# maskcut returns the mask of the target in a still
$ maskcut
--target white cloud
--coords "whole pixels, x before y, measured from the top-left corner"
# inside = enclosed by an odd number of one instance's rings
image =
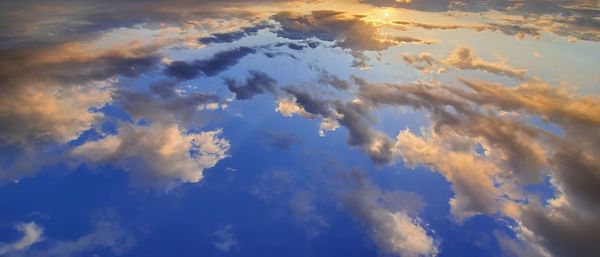
[[[90,128],[94,122],[101,118],[102,114],[95,112],[90,112],[91,108],[100,107],[111,100],[110,91],[98,85],[63,88],[58,87],[34,88],[27,87],[22,89],[17,93],[0,95],[0,136],[1,142],[12,144],[27,144],[37,142],[55,141],[63,143],[76,139],[82,132]]]
[[[154,124],[148,127],[126,124],[121,126],[117,135],[110,135],[98,141],[88,142],[73,150],[73,155],[81,157],[90,164],[109,164],[117,166],[131,173],[136,181],[145,185],[164,186],[171,187],[183,182],[199,182],[203,177],[203,170],[213,167],[222,159],[226,157],[230,145],[228,141],[220,137],[222,131],[218,130],[195,133],[187,133],[175,124]]]
[[[44,240],[43,235],[43,228],[39,227],[35,222],[31,222],[27,223],[22,223],[17,225],[16,229],[23,234],[21,238],[15,242],[4,244],[6,243],[0,243],[0,256],[11,254],[25,250],[31,246],[39,242]]]
[[[364,225],[372,239],[382,252],[397,254],[404,257],[436,256],[438,252],[437,242],[433,238],[429,236],[422,223],[417,217],[411,217],[411,215],[416,216],[416,210],[419,201],[414,199],[416,195],[405,192],[383,192],[360,174],[352,176],[357,179],[358,186],[353,190],[342,195],[342,205],[356,218]]]
[[[283,98],[285,99],[279,99],[277,102],[278,106],[275,110],[280,113],[284,116],[287,117],[291,117],[296,114],[306,118],[313,118],[316,116],[314,115],[309,113],[301,106],[297,104],[296,103],[295,99],[287,99]]]

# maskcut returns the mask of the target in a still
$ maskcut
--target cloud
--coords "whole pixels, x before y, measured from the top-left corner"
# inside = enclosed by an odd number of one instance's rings
[[[43,228],[39,227],[35,222],[30,222],[28,223],[22,223],[17,225],[16,229],[23,234],[21,238],[14,242],[10,243],[0,243],[0,255],[4,256],[19,253],[27,250],[31,246],[35,244],[44,240],[43,232],[44,232]]]
[[[408,63],[412,65],[419,70],[424,73],[440,73],[446,71],[446,68],[436,59],[429,53],[424,52],[414,56],[408,55],[403,55],[403,60]]]
[[[225,83],[230,91],[236,94],[236,99],[241,100],[248,100],[258,94],[269,92],[274,92],[276,89],[277,81],[265,73],[260,71],[250,70],[249,73],[250,75],[243,84],[238,84],[235,80],[228,78],[225,79]]]
[[[201,43],[206,44],[225,43],[229,43],[237,41],[245,37],[250,36],[256,35],[259,30],[270,28],[273,26],[267,23],[260,23],[252,26],[244,27],[234,31],[229,32],[215,33],[207,37],[200,38],[197,40]]]
[[[41,42],[58,42],[87,40],[107,32],[121,28],[142,28],[153,29],[171,26],[185,28],[189,31],[201,30],[207,26],[206,19],[215,21],[235,18],[257,22],[263,19],[259,13],[250,9],[257,3],[269,3],[269,0],[241,1],[229,1],[225,4],[219,1],[206,0],[194,1],[180,0],[165,2],[119,2],[115,1],[103,2],[88,2],[68,1],[49,1],[39,8],[30,8],[36,1],[25,1],[17,3],[2,3],[0,10],[2,10],[1,23],[0,30],[7,40],[1,43],[6,44],[33,44]],[[65,9],[72,10],[68,14],[56,12]],[[45,33],[49,31],[53,33]]]
[[[317,11],[313,11],[309,14],[303,14],[291,12],[281,12],[270,17],[281,25],[281,30],[275,31],[280,37],[297,40],[311,38],[316,38],[325,41],[331,42],[335,41],[335,45],[342,48],[360,51],[378,51],[387,49],[388,47],[398,45],[404,43],[429,43],[426,41],[409,37],[391,37],[385,36],[379,32],[378,26],[363,19],[363,17],[342,12],[329,10],[321,10]]]
[[[50,87],[43,89],[24,88],[15,94],[0,96],[2,104],[0,104],[0,141],[5,144],[19,144],[24,145],[36,142],[58,142],[65,143],[78,137],[80,133],[88,129],[101,118],[102,114],[90,111],[90,109],[99,108],[111,100],[111,95],[109,90],[97,85],[92,85],[85,87],[72,87],[68,88]]]
[[[190,62],[182,61],[175,61],[168,65],[165,70],[165,74],[179,79],[186,80],[193,79],[201,75],[206,76],[215,76],[239,62],[239,60],[250,54],[254,54],[256,50],[249,47],[239,47],[216,53],[214,56],[204,60],[195,60]]]
[[[288,87],[283,90],[294,100],[279,100],[277,111],[281,112],[285,116],[291,116],[296,113],[308,118],[315,119],[313,118],[322,117],[319,134],[323,136],[326,131],[332,131],[336,129],[341,125],[349,130],[348,144],[352,146],[360,146],[368,153],[372,160],[379,164],[389,163],[393,157],[390,150],[393,141],[383,133],[373,130],[370,125],[374,122],[374,118],[369,115],[369,110],[365,106],[351,102],[332,101],[319,98],[308,91],[292,87]]]
[[[590,96],[581,97],[566,89],[553,87],[538,80],[531,80],[514,87],[507,87],[497,84],[461,79],[469,90],[450,86],[417,84],[413,85],[371,84],[359,80],[359,103],[373,107],[380,107],[385,105],[404,106],[428,110],[432,124],[423,136],[417,136],[406,130],[397,136],[394,152],[409,165],[424,164],[441,173],[451,182],[456,195],[451,201],[453,215],[460,220],[478,213],[500,213],[515,220],[519,225],[515,230],[530,247],[559,256],[575,252],[583,256],[596,252],[595,238],[590,231],[596,229],[597,222],[591,218],[598,215],[599,193],[597,189],[600,182],[597,172],[600,168],[600,162],[593,158],[600,148],[596,136],[598,124],[594,114],[600,111],[597,98]],[[542,176],[549,176],[557,195],[548,206],[539,205],[522,190],[526,185],[541,183]],[[564,134],[557,135],[528,123],[521,115],[527,117],[536,116],[564,128]],[[476,144],[483,145],[483,154],[473,150]]]
[[[543,207],[537,203],[530,204],[523,208],[520,218],[521,224],[518,228],[520,233],[525,241],[534,247],[542,247],[541,252],[548,251],[554,256],[567,256],[571,255],[580,256],[593,256],[597,254],[600,249],[597,243],[600,238],[597,232],[600,228],[600,223],[597,218],[598,212],[589,214],[575,206],[570,206],[570,203],[565,198],[559,197],[550,202],[548,207]]]
[[[87,163],[94,165],[110,164],[123,169],[130,173],[136,182],[145,185],[170,188],[182,183],[188,182],[193,183],[199,182],[203,177],[203,171],[214,166],[222,159],[226,157],[230,142],[220,137],[222,131],[218,130],[193,133],[187,133],[175,124],[153,124],[149,127],[126,124],[121,124],[118,135],[110,135],[100,140],[87,142],[73,150],[73,156],[81,158]]]
[[[499,31],[506,35],[510,35],[519,40],[529,36],[538,40],[541,36],[541,30],[536,27],[528,27],[521,24],[515,24],[511,23],[507,24],[489,23],[473,25],[451,24],[431,24],[407,21],[397,20],[392,23],[403,26],[407,26],[429,30],[450,30],[465,29],[472,30],[477,32],[484,31],[490,31],[494,32]]]
[[[101,219],[95,222],[93,231],[73,240],[50,240],[42,247],[27,249],[8,256],[51,256],[62,257],[79,256],[86,253],[91,250],[100,249],[106,249],[111,251],[115,255],[120,256],[129,250],[135,244],[135,240],[132,234],[123,228],[116,222]]]
[[[324,85],[329,85],[336,89],[341,90],[346,90],[350,89],[350,84],[345,80],[340,79],[339,77],[333,74],[331,74],[324,70],[318,69],[319,74],[317,82]]]
[[[597,140],[593,140],[589,141],[590,138],[599,138],[600,133],[595,127],[600,126],[600,101],[597,97],[591,96],[578,96],[572,88],[560,87],[554,87],[539,80],[530,80],[514,88],[510,88],[497,84],[461,79],[464,85],[476,92],[471,94],[463,93],[462,96],[468,99],[484,106],[497,106],[508,111],[522,111],[532,115],[537,115],[546,120],[560,124],[568,132],[570,137],[578,138],[585,145],[600,144]]]
[[[118,51],[102,50],[92,44],[77,44],[71,43],[47,46],[29,47],[18,49],[3,50],[6,54],[0,63],[0,121],[0,144],[14,144],[27,145],[52,142],[64,143],[77,138],[80,133],[90,128],[103,115],[92,111],[111,101],[113,85],[119,77],[136,77],[155,68],[160,59],[154,54],[155,48],[135,45],[122,48]]]
[[[454,150],[445,150],[455,148],[456,142],[446,143],[448,141],[455,141],[459,139],[447,139],[435,133],[426,138],[419,137],[406,130],[398,134],[394,148],[394,152],[403,158],[405,165],[414,167],[419,164],[427,165],[433,170],[439,171],[452,185],[455,196],[450,200],[451,212],[458,221],[462,221],[476,214],[494,214],[502,211],[502,192],[496,186],[497,181],[494,177],[498,175],[501,170],[494,163],[474,155],[472,146],[466,149]]]
[[[83,132],[97,127],[104,117],[97,110],[112,101],[114,88],[120,78],[132,78],[153,70],[160,60],[156,52],[158,46],[153,43],[125,43],[117,49],[104,48],[97,45],[98,41],[89,42],[45,43],[17,46],[2,50],[3,57],[0,61],[0,141],[0,148],[4,152],[15,152],[20,154],[2,156],[2,167],[4,171],[0,176],[2,181],[14,181],[37,172],[40,167],[61,162],[61,157],[56,146],[60,146],[78,138]]]
[[[176,123],[184,127],[199,127],[205,122],[199,108],[208,104],[213,104],[218,102],[219,98],[216,94],[197,92],[187,92],[177,87],[177,83],[173,81],[162,81],[149,86],[152,93],[125,89],[115,91],[113,104],[124,109],[136,122],[143,119],[147,121],[162,123]]]
[[[227,225],[213,233],[214,238],[216,239],[212,242],[217,249],[218,250],[222,252],[229,252],[233,249],[239,248],[239,244],[233,232],[233,228],[231,225]]]
[[[436,59],[429,53],[421,53],[415,56],[407,55],[403,56],[404,61],[414,66],[419,70],[425,73],[440,73],[447,72],[449,68],[454,68],[462,70],[480,70],[498,75],[508,76],[522,80],[525,80],[526,69],[520,69],[511,67],[503,62],[492,62],[486,61],[475,55],[474,49],[462,46],[455,49],[444,59],[440,61]]]
[[[352,190],[341,194],[341,202],[342,206],[364,225],[369,235],[383,253],[390,253],[405,257],[436,256],[438,252],[437,243],[427,232],[418,218],[413,217],[415,210],[409,203],[415,203],[412,201],[405,201],[400,204],[394,200],[401,199],[405,200],[415,196],[408,193],[402,192],[384,192],[380,190],[363,177],[360,173],[351,173],[351,179],[355,185]]]
[[[495,74],[500,75],[505,75],[511,77],[522,79],[524,78],[526,70],[513,68],[503,63],[494,63],[488,62],[475,56],[473,49],[465,47],[457,47],[443,62],[450,66],[460,69],[465,70],[481,70]]]
[[[297,104],[295,99],[282,98],[277,101],[277,106],[275,110],[276,111],[280,113],[284,116],[287,117],[291,117],[296,114],[306,118],[316,118],[316,115],[309,113],[301,106]]]
[[[321,234],[323,229],[329,227],[329,225],[322,215],[318,214],[316,210],[315,201],[315,197],[311,192],[307,191],[296,191],[290,200],[289,205],[291,211],[295,219],[302,223],[309,237],[313,238]]]

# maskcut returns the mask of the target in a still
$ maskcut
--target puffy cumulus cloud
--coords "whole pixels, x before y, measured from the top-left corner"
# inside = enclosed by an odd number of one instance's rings
[[[592,231],[599,229],[597,220],[599,196],[598,192],[600,163],[593,157],[598,154],[597,129],[598,125],[594,114],[599,111],[597,98],[590,96],[578,96],[571,91],[551,86],[539,81],[531,80],[511,88],[496,84],[461,79],[466,88],[437,85],[403,85],[368,83],[359,80],[359,103],[375,108],[388,105],[424,109],[430,112],[431,128],[421,137],[404,130],[397,136],[393,153],[409,165],[424,164],[441,173],[451,182],[456,195],[451,201],[453,215],[460,220],[478,213],[499,213],[516,220],[515,228],[520,240],[529,244],[521,248],[504,239],[503,245],[509,250],[524,254],[533,253],[543,256],[561,256],[576,252],[582,256],[591,256],[597,252],[596,236]],[[549,176],[557,196],[546,205],[540,204],[523,190],[526,185],[540,183],[543,176]],[[554,134],[526,121],[527,117],[539,117],[562,128],[564,133]],[[476,152],[473,147],[478,144],[483,146],[483,152]]]
[[[155,68],[160,61],[155,52],[158,48],[152,44],[126,44],[116,50],[103,48],[97,45],[98,41],[80,43],[74,42],[55,44],[41,44],[37,46],[18,46],[0,50],[3,57],[0,63],[0,121],[0,144],[25,146],[56,142],[64,143],[77,138],[80,133],[88,129],[97,121],[102,118],[101,114],[93,111],[112,100],[112,90],[119,77],[136,77]]]
[[[502,182],[497,177],[500,172],[500,168],[492,162],[474,154],[474,145],[469,145],[468,141],[455,138],[447,138],[453,135],[441,135],[434,133],[426,138],[419,137],[406,130],[398,134],[394,148],[394,152],[400,156],[406,165],[413,166],[420,164],[427,166],[442,173],[452,185],[455,195],[450,201],[451,210],[453,215],[459,222],[476,214],[494,214],[502,211],[505,204],[512,205],[503,196],[503,193],[497,184]]]
[[[230,91],[236,94],[236,99],[241,100],[248,100],[252,98],[256,95],[268,92],[274,92],[276,89],[277,81],[265,73],[260,71],[251,70],[249,71],[250,75],[242,85],[242,83],[238,84],[238,82],[232,79],[228,78],[225,79],[225,83]]]
[[[277,106],[276,111],[280,113],[286,117],[291,117],[297,114],[305,118],[311,119],[315,119],[319,117],[319,115],[312,113],[306,111],[303,106],[299,105],[296,101],[295,97],[292,97],[292,99],[286,98],[279,99],[277,102]],[[342,117],[343,115],[334,111],[331,116],[327,116],[323,117],[319,125],[319,136],[324,137],[326,132],[334,131],[341,126],[338,119]]]
[[[335,45],[340,47],[358,51],[375,51],[384,50],[391,46],[407,43],[423,43],[430,44],[431,42],[419,39],[408,37],[394,37],[386,36],[379,32],[379,26],[364,19],[364,16],[356,15],[352,15],[348,13],[329,10],[319,10],[306,14],[291,12],[282,12],[270,17],[281,25],[281,29],[275,32],[280,36],[285,38],[299,40],[313,37],[324,41],[335,41]]]
[[[350,191],[346,191],[341,194],[341,204],[347,210],[364,225],[369,235],[383,253],[389,253],[408,257],[431,256],[436,256],[438,252],[437,243],[435,239],[430,236],[419,219],[415,215],[419,207],[419,201],[416,196],[406,192],[397,191],[395,192],[388,192],[382,191],[365,178],[361,173],[351,172],[350,177],[351,181],[354,185]]]
[[[438,60],[428,53],[421,53],[414,56],[408,55],[404,55],[403,58],[406,62],[413,65],[419,70],[425,73],[438,73],[447,72],[449,68],[454,68],[462,70],[480,70],[498,75],[503,75],[523,80],[527,71],[526,69],[520,69],[512,67],[503,62],[491,62],[484,60],[477,56],[472,48],[462,46],[455,49],[443,60]]]
[[[63,88],[59,86],[37,87],[26,87],[19,89],[13,89],[7,94],[0,94],[0,150],[3,154],[0,158],[0,182],[17,181],[21,178],[34,175],[43,166],[60,162],[61,156],[54,147],[58,145],[64,145],[72,140],[76,139],[85,131],[96,127],[103,118],[103,115],[95,110],[110,102],[112,98],[110,86],[105,83],[91,83],[86,86],[75,86]],[[55,149],[51,152],[46,149]]]
[[[131,174],[137,182],[143,185],[172,187],[180,183],[189,182],[193,183],[198,182],[203,178],[203,171],[214,166],[222,159],[226,157],[230,142],[220,137],[221,130],[210,131],[195,133],[187,133],[175,124],[154,124],[148,127],[122,124],[117,135],[110,135],[100,140],[87,142],[73,150],[72,154],[93,165],[106,164],[112,165],[122,168]]]
[[[42,166],[61,161],[57,149],[49,150],[47,148],[64,144],[79,137],[82,132],[94,127],[104,117],[96,110],[113,100],[115,86],[121,77],[136,77],[155,68],[160,60],[154,52],[158,49],[153,45],[126,44],[117,50],[101,48],[97,40],[92,42],[49,44],[41,43],[35,46],[18,46],[1,50],[4,58],[0,61],[0,133],[0,148],[6,152],[20,152],[18,156],[3,155],[2,166],[3,171],[0,175],[2,181],[17,180],[22,177],[34,174]]]
[[[64,143],[77,138],[80,133],[88,129],[103,116],[99,113],[90,111],[90,109],[98,108],[111,101],[111,92],[107,89],[97,85],[63,88],[58,87],[36,88],[25,88],[14,94],[0,95],[0,125],[0,142],[7,144],[29,144],[35,142],[50,142],[54,141]]]
[[[44,240],[43,234],[44,230],[34,222],[30,222],[28,223],[22,223],[17,225],[16,228],[18,231],[22,233],[22,237],[16,241],[11,243],[0,243],[0,255],[5,256],[12,256],[21,253],[26,250],[31,246],[39,242]]]
[[[316,117],[316,116],[309,113],[301,106],[297,104],[295,99],[282,98],[277,101],[277,106],[275,110],[276,111],[280,113],[284,116],[287,117],[291,117],[297,114],[303,117],[308,118],[312,118]]]
[[[349,131],[348,144],[359,146],[377,163],[386,164],[401,159],[409,166],[424,165],[440,173],[450,182],[456,195],[450,201],[453,215],[459,222],[476,214],[502,215],[514,219],[517,224],[514,228],[520,242],[503,241],[505,249],[524,253],[535,253],[544,256],[561,256],[571,251],[587,256],[596,251],[589,232],[598,224],[594,219],[598,214],[598,192],[600,163],[593,157],[598,154],[597,127],[598,98],[590,96],[579,96],[564,88],[557,88],[536,80],[529,80],[516,87],[507,87],[497,84],[462,79],[463,87],[434,84],[402,84],[371,83],[359,78],[353,78],[358,88],[357,98],[349,102],[324,99],[297,88],[283,89],[290,97],[288,114],[303,113],[305,117],[333,119]],[[407,107],[429,111],[431,127],[419,136],[407,131],[400,132],[395,140],[374,129],[372,111],[385,106]],[[545,176],[549,176],[557,196],[550,205],[535,204],[536,197],[529,195],[525,189],[528,185],[542,183]],[[564,133],[556,134],[529,122],[529,117],[539,117],[562,128]],[[387,220],[404,219],[387,215]],[[576,241],[554,235],[567,235]],[[522,248],[516,247],[523,243],[527,244]],[[583,229],[586,225],[592,229]]]

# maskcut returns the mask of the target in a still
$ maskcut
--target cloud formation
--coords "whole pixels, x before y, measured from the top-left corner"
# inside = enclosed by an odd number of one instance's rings
[[[199,182],[203,177],[203,171],[214,166],[222,159],[226,157],[230,144],[226,139],[221,138],[221,130],[208,131],[195,133],[187,132],[175,124],[154,124],[148,127],[124,124],[120,126],[118,135],[109,135],[100,140],[87,142],[73,150],[73,156],[82,158],[86,162],[92,165],[110,164],[123,169],[131,174],[136,182],[145,185],[170,188],[179,184],[188,182],[193,183]]]
[[[352,172],[350,178],[355,186],[351,191],[346,192],[341,195],[341,200],[342,206],[346,209],[365,226],[369,235],[382,252],[394,254],[401,256],[411,257],[428,256],[436,256],[438,252],[437,243],[428,233],[417,218],[411,217],[416,210],[414,205],[410,205],[411,201],[407,200],[414,196],[404,192],[383,192],[368,181],[360,173]],[[399,204],[395,199],[404,199],[403,203]]]
[[[4,256],[8,256],[19,253],[27,250],[31,246],[39,242],[44,240],[43,232],[43,228],[39,227],[35,222],[30,222],[28,223],[22,223],[17,225],[16,229],[23,234],[21,238],[14,242],[10,243],[0,243],[0,255]]]
[[[250,77],[246,78],[246,82],[238,84],[236,80],[228,78],[225,79],[225,83],[231,92],[235,93],[236,99],[241,100],[248,100],[258,94],[262,94],[268,92],[274,92],[276,89],[277,81],[265,73],[260,71],[251,70],[249,71]]]
[[[463,83],[475,91],[468,91],[457,88],[444,86],[369,84],[360,87],[359,97],[362,103],[375,106],[384,104],[426,109],[430,112],[432,124],[430,137],[419,137],[407,131],[401,132],[397,139],[397,152],[408,164],[423,163],[442,173],[451,182],[457,195],[450,202],[454,216],[459,219],[478,213],[501,213],[522,223],[517,233],[534,233],[527,241],[558,256],[575,251],[585,255],[595,251],[595,245],[586,240],[579,241],[578,247],[568,241],[554,240],[554,235],[568,234],[572,237],[581,238],[590,236],[587,229],[577,229],[585,223],[589,227],[595,227],[596,222],[590,219],[597,214],[598,193],[596,189],[600,182],[597,178],[598,162],[591,157],[598,151],[598,141],[593,139],[598,125],[597,121],[589,115],[599,111],[596,98],[575,96],[562,89],[557,89],[539,81],[528,81],[517,87],[510,88],[496,84],[463,80]],[[550,175],[557,194],[548,207],[543,207],[535,203],[523,204],[523,186],[532,183],[539,183],[541,174]],[[529,124],[521,119],[501,115],[507,112],[515,112],[538,116],[565,129],[565,135],[561,137]],[[482,144],[485,150],[483,156],[472,149],[474,144]],[[458,172],[469,171],[467,176],[461,176]],[[453,170],[458,163],[467,165]],[[558,98],[562,101],[547,101]]]
[[[204,60],[195,60],[190,62],[182,61],[175,61],[168,65],[165,70],[165,74],[179,79],[186,80],[193,79],[201,75],[206,76],[215,76],[232,66],[238,63],[240,59],[241,59],[248,55],[256,52],[255,49],[248,47],[239,47],[216,53],[214,56]]]
[[[444,60],[438,60],[428,53],[421,53],[414,56],[408,55],[404,55],[403,58],[406,62],[413,65],[419,70],[425,73],[438,73],[447,72],[449,68],[453,68],[463,70],[480,70],[498,75],[512,77],[517,79],[524,80],[527,70],[525,69],[514,68],[503,62],[490,62],[482,59],[476,55],[473,49],[465,46],[461,46],[454,49]]]

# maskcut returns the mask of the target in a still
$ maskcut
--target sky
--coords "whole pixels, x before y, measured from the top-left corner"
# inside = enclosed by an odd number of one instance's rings
[[[26,0],[0,2],[0,256],[304,256],[396,256],[591,257],[600,255],[600,27],[600,0],[349,0],[313,1],[237,0],[136,0],[122,1]]]

